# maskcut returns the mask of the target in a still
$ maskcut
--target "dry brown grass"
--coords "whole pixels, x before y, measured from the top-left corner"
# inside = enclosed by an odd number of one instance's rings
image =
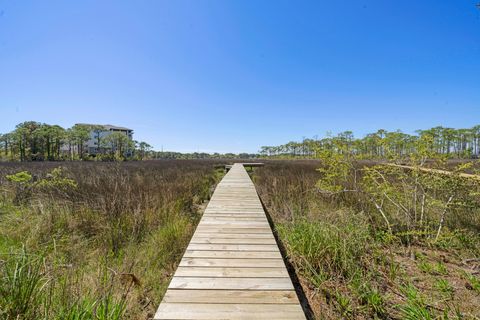
[[[7,306],[0,308],[0,316],[9,319],[67,319],[72,318],[85,319],[96,316],[100,319],[146,319],[152,315],[161,299],[169,281],[199,219],[198,209],[208,198],[219,177],[213,169],[214,161],[151,161],[147,162],[105,163],[78,162],[60,163],[0,163],[0,252],[5,262],[21,255],[23,245],[27,250],[27,257],[39,256],[42,260],[40,275],[41,293],[36,305],[32,303],[27,313],[19,314]],[[62,166],[65,176],[79,183],[77,188],[32,188],[17,205],[13,201],[16,186],[5,179],[5,175],[25,170],[31,172],[37,181],[47,176],[50,171],[58,166]],[[12,264],[4,263],[3,268],[13,268]],[[0,285],[8,285],[4,280]]]

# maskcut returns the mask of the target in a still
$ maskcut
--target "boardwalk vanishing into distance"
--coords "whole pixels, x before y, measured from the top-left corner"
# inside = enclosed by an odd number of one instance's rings
[[[163,299],[153,319],[306,319],[262,206],[253,184],[242,164],[234,164],[218,185],[195,232]]]

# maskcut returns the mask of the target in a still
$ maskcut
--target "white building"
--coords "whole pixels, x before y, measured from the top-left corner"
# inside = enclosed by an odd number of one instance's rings
[[[77,124],[80,125],[84,125],[89,126],[93,128],[90,133],[90,139],[86,142],[85,147],[88,154],[97,154],[101,151],[103,139],[114,132],[119,132],[124,134],[131,140],[133,140],[133,130],[125,127],[121,127],[108,124],[104,125],[92,124]],[[100,147],[98,144],[100,141]]]

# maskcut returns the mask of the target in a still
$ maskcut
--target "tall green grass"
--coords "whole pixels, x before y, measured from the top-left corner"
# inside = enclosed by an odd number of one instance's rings
[[[43,271],[43,258],[39,256],[28,254],[24,247],[18,252],[13,252],[7,255],[3,255],[0,267],[0,314],[6,319],[32,319],[38,316],[39,311],[35,307],[42,303],[42,291],[47,283],[47,279]]]
[[[362,259],[371,249],[373,243],[367,226],[364,221],[355,218],[351,219],[346,219],[340,223],[334,223],[327,221],[311,221],[303,219],[297,220],[292,223],[286,223],[277,225],[277,229],[281,237],[285,242],[289,252],[293,260],[305,273],[311,275],[316,282],[334,277],[341,277],[345,279],[351,279],[355,277],[364,263]],[[348,217],[344,213],[343,217]]]

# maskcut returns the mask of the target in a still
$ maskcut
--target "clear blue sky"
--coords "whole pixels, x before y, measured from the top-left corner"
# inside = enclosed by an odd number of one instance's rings
[[[233,1],[223,0],[201,1],[8,1],[0,0],[0,132],[11,131],[18,122],[34,120],[68,127],[78,122],[109,123],[134,128],[136,139],[150,142],[155,148],[182,151],[256,152],[261,145],[273,145],[332,132],[351,129],[359,136],[379,129],[412,131],[433,126],[469,127],[480,123],[480,10],[474,6],[478,1],[457,0],[357,1]]]

